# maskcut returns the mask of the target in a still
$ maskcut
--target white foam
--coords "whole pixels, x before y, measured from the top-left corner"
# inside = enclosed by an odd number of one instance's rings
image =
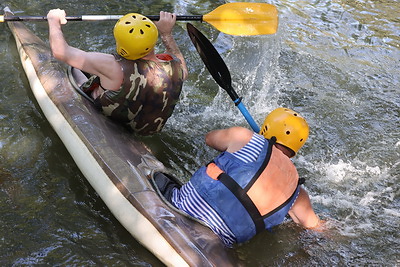
[[[360,200],[359,203],[360,205],[367,206],[376,200],[376,198],[374,198],[378,195],[377,194],[372,192],[368,192],[365,196],[365,197]]]
[[[396,210],[391,209],[383,208],[384,213],[391,216],[400,217],[400,212]]]
[[[337,164],[326,165],[324,168],[325,174],[326,172],[326,177],[330,180],[337,182],[344,180],[349,173],[353,173],[357,172],[356,168],[350,163],[345,163],[341,158]]]

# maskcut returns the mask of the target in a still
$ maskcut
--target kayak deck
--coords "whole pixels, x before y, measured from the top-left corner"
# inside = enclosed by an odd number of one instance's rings
[[[149,180],[155,172],[166,172],[164,165],[153,156],[142,143],[135,140],[133,135],[124,128],[104,116],[86,99],[75,91],[68,78],[66,65],[59,62],[52,57],[49,47],[20,22],[7,22],[14,36],[23,66],[36,99],[46,117],[66,147],[83,174],[114,215],[131,234],[165,264],[177,266],[189,265],[194,266],[226,266],[237,265],[236,258],[232,251],[224,247],[219,239],[211,230],[195,220],[186,216],[163,201],[162,197],[155,190]]]

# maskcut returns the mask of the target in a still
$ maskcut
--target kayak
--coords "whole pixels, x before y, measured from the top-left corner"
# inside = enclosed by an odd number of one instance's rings
[[[98,111],[89,100],[77,92],[69,78],[67,65],[56,60],[52,55],[49,46],[39,38],[21,22],[7,22],[15,40],[20,55],[20,59],[34,95],[44,115],[60,138],[82,173],[113,214],[132,236],[167,266],[231,266],[238,265],[237,256],[231,249],[225,248],[221,241],[210,229],[200,222],[175,208],[160,194],[153,179],[154,173],[160,172],[168,174],[168,170],[164,166],[151,152],[126,129],[110,120]],[[5,15],[12,15],[11,11],[5,8]]]

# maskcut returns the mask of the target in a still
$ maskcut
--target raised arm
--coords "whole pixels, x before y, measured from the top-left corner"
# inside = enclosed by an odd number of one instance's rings
[[[49,36],[50,46],[54,57],[59,60],[64,62],[71,66],[89,73],[94,74],[100,77],[102,86],[111,90],[118,90],[122,81],[122,71],[112,55],[95,52],[87,52],[71,46],[67,43],[62,32],[61,25],[68,23],[65,18],[66,14],[64,10],[54,9],[49,11],[47,16],[49,28]]]
[[[64,10],[54,9],[50,10],[47,16],[49,28],[49,36],[50,46],[54,57],[57,59],[77,68],[82,68],[84,62],[83,57],[85,52],[76,48],[69,46],[64,37],[61,27],[61,25],[68,23],[65,18],[66,14]]]
[[[155,22],[156,25],[160,34],[161,39],[163,43],[166,48],[167,52],[171,54],[176,56],[181,62],[184,71],[183,76],[184,80],[188,77],[188,72],[185,60],[179,48],[174,39],[172,34],[172,30],[175,24],[176,20],[176,15],[172,13],[161,11],[160,13],[160,17],[159,21]]]

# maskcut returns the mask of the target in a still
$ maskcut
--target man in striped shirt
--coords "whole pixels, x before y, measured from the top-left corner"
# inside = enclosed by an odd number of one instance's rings
[[[180,188],[174,188],[169,200],[178,208],[208,225],[220,238],[226,246],[230,247],[235,243],[244,243],[258,233],[281,223],[287,214],[297,223],[307,228],[313,228],[319,226],[320,220],[313,210],[307,193],[300,185],[299,179],[296,169],[289,158],[294,156],[308,138],[308,124],[298,113],[286,108],[278,108],[267,116],[259,134],[242,127],[234,127],[226,129],[212,131],[207,134],[205,140],[207,145],[221,152],[209,165],[200,168],[185,185]]]

